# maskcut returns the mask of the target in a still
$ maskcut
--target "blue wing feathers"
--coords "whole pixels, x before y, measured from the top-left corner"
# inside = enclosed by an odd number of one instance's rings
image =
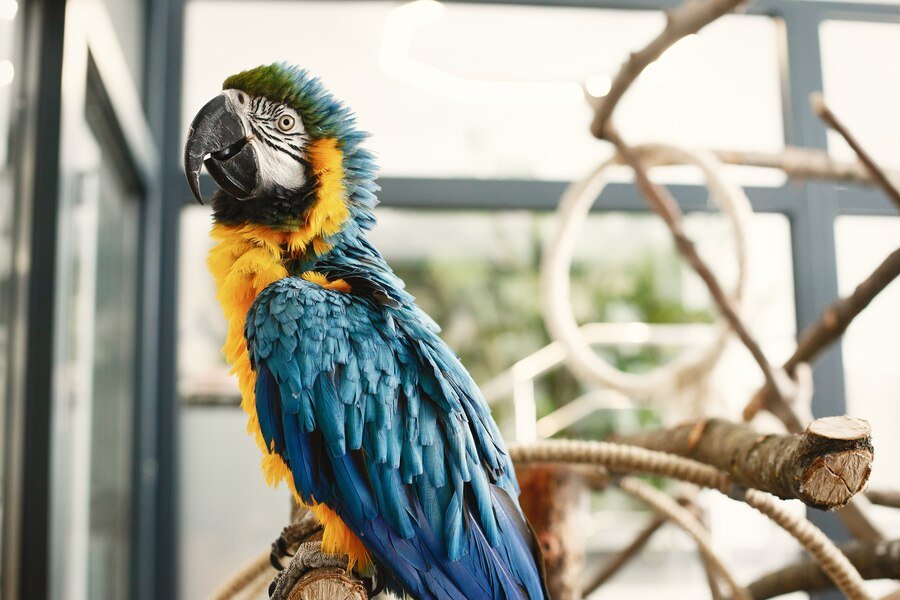
[[[480,392],[458,360],[437,335],[437,326],[415,307],[394,274],[381,270],[366,279],[371,300],[323,288],[299,278],[289,277],[266,287],[251,308],[245,332],[252,363],[257,372],[256,407],[265,442],[286,459],[301,499],[322,502],[334,509],[368,548],[382,570],[419,599],[500,598],[534,600],[545,598],[528,530],[515,497],[519,493],[508,455]],[[347,259],[361,264],[379,262],[365,248]],[[362,275],[346,272],[356,282]]]

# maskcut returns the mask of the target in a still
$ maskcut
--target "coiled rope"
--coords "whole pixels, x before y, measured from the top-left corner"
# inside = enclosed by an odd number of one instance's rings
[[[581,234],[590,208],[607,183],[606,171],[618,162],[618,157],[613,157],[602,164],[584,179],[569,186],[562,198],[558,209],[559,221],[555,231],[545,246],[541,270],[542,300],[544,319],[552,338],[563,343],[567,350],[569,367],[582,379],[616,390],[628,396],[645,400],[660,399],[673,390],[682,389],[686,383],[702,381],[718,361],[731,333],[725,323],[720,323],[716,336],[712,343],[703,349],[687,351],[665,365],[646,373],[638,374],[623,372],[597,355],[581,334],[572,307],[570,270],[576,243]],[[689,164],[697,166],[704,174],[713,200],[727,218],[732,227],[738,278],[731,297],[738,311],[747,285],[747,228],[753,210],[742,188],[726,181],[721,175],[721,163],[710,152],[689,150],[665,144],[645,144],[633,147],[651,166],[662,164]]]

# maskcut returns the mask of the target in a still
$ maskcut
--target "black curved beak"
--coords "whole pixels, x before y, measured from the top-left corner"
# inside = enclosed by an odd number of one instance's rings
[[[199,178],[202,166],[206,166],[208,172],[220,187],[235,198],[244,199],[252,196],[258,186],[259,169],[256,155],[242,121],[226,95],[220,94],[202,107],[192,122],[184,150],[184,166],[189,185],[197,200],[202,204]]]

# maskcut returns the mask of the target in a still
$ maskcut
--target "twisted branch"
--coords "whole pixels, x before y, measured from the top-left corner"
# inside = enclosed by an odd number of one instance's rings
[[[623,95],[646,67],[661,56],[664,52],[679,40],[698,31],[711,22],[732,10],[744,0],[709,0],[705,2],[688,2],[666,13],[666,24],[662,32],[643,49],[632,53],[616,75],[606,96],[597,100],[597,108],[591,127],[592,134],[599,138],[605,138],[607,125],[614,110]]]
[[[857,155],[862,163],[869,171],[876,182],[884,191],[891,201],[900,209],[900,190],[888,178],[885,173],[847,128],[827,106],[821,93],[812,93],[809,99],[813,112],[830,127],[840,134]]]
[[[822,351],[841,336],[856,316],[866,308],[875,297],[900,275],[900,247],[887,257],[850,295],[840,299],[826,308],[817,321],[805,329],[799,337],[797,347],[792,355],[783,365],[783,371],[792,376],[799,364],[811,362]],[[744,420],[750,421],[762,408],[771,409],[779,417],[781,412],[776,406],[778,399],[766,385],[757,392],[745,408],[743,414]],[[792,419],[782,419],[788,431],[797,432],[803,431],[796,416]]]

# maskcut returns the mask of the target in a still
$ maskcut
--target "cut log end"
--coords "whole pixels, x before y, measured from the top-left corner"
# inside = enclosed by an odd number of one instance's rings
[[[800,489],[803,501],[815,507],[831,509],[845,505],[854,495],[863,490],[871,472],[872,452],[864,449],[857,450],[828,455],[815,459],[803,474]]]
[[[365,600],[369,597],[364,586],[357,580],[348,575],[345,570],[328,568],[311,571],[301,578],[288,596],[288,600]]]
[[[808,433],[827,440],[842,441],[865,440],[871,436],[871,428],[868,422],[862,419],[846,416],[835,416],[818,419],[809,424],[808,429]]]

